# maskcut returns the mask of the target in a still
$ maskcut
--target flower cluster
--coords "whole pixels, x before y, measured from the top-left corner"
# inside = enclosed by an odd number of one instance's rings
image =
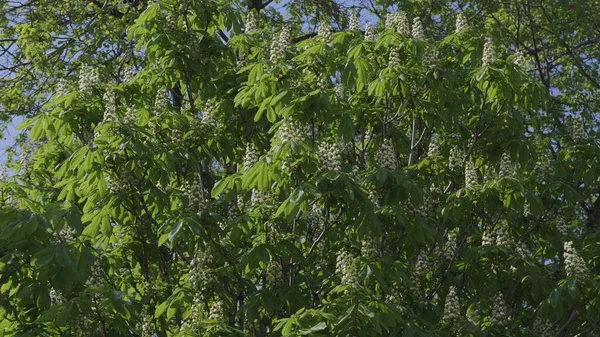
[[[307,138],[308,138],[311,132],[309,125],[295,122],[295,121],[288,119],[281,124],[274,138],[277,142],[283,143],[302,141]]]
[[[318,26],[317,33],[317,35],[321,37],[323,41],[327,42],[331,42],[330,41],[332,34],[331,26],[325,22],[321,22]]]
[[[86,280],[86,285],[91,286],[100,286],[104,284],[104,273],[100,262],[97,258],[92,265],[91,269],[90,274],[87,281]]]
[[[585,126],[582,118],[578,116],[572,119],[570,124],[571,134],[572,139],[576,142],[582,142],[586,140],[587,138],[587,134],[585,130]]]
[[[509,246],[512,242],[512,241],[509,235],[504,232],[503,226],[498,225],[495,230],[495,244],[498,246]]]
[[[318,88],[322,90],[328,89],[330,86],[330,79],[328,75],[324,73],[321,73],[317,75],[317,84],[316,82],[317,88]]]
[[[273,260],[270,260],[268,264],[266,269],[266,273],[267,283],[272,286],[280,286],[284,284],[284,280],[283,275],[281,264],[277,261]]]
[[[145,312],[141,315],[141,319],[140,332],[141,337],[150,337],[154,336],[155,331],[155,327],[154,323],[153,316],[151,315],[146,312]]]
[[[360,26],[358,12],[356,11],[352,11],[352,13],[349,19],[349,28],[347,28],[351,31],[360,31]]]
[[[573,241],[569,241],[564,243],[564,251],[565,269],[568,277],[578,274],[583,274],[587,272],[587,268],[585,262],[579,255],[575,248],[573,246]]]
[[[493,45],[491,40],[486,40],[485,44],[484,44],[482,60],[483,66],[489,66],[494,60],[494,54]]]
[[[460,316],[460,307],[458,298],[456,292],[456,287],[452,286],[446,298],[444,307],[444,311],[442,319],[445,322],[452,322],[457,320]]]
[[[372,42],[376,40],[376,31],[375,29],[370,22],[367,22],[365,28],[365,39],[366,41],[370,41]]]
[[[129,106],[128,108],[127,106],[126,112],[124,118],[124,122],[127,124],[137,124],[137,120],[136,109],[133,107]]]
[[[422,250],[419,254],[414,269],[414,273],[420,277],[426,274],[428,269],[429,269],[429,263],[426,251]]]
[[[492,326],[498,329],[502,329],[509,325],[509,320],[508,309],[502,294],[498,293],[494,298],[492,309],[492,313],[491,322]]]
[[[217,119],[215,113],[215,106],[212,101],[207,101],[205,104],[204,109],[202,113],[202,122],[209,125],[214,125],[217,123]]]
[[[421,20],[417,17],[416,16],[413,20],[412,31],[412,37],[415,39],[422,39],[425,37],[425,33]]]
[[[380,167],[385,169],[392,170],[397,170],[398,164],[396,157],[395,151],[393,145],[389,139],[387,139],[382,143],[377,156],[377,160]]]
[[[198,297],[194,297],[191,306],[191,311],[189,315],[182,323],[180,330],[181,332],[188,330],[195,332],[199,332],[200,324],[202,317],[202,309],[203,305],[202,300]]]
[[[388,64],[388,67],[391,69],[400,65],[400,60],[401,62],[400,55],[400,51],[398,47],[393,45],[390,49]]]
[[[168,96],[168,92],[166,88],[164,87],[160,87],[157,91],[156,96],[155,94],[154,109],[157,115],[158,114],[167,110],[169,105]]]
[[[379,249],[377,240],[371,237],[367,237],[362,240],[361,249],[361,255],[368,260],[372,260],[377,258],[379,255]]]
[[[450,170],[455,172],[461,169],[463,164],[463,152],[457,147],[453,147],[450,151],[448,161],[448,166]]]
[[[248,143],[246,147],[243,163],[243,171],[245,172],[249,170],[258,160],[258,156],[254,147],[251,143]]]
[[[462,12],[458,14],[456,20],[455,33],[457,34],[463,31],[468,28],[468,23],[466,17],[466,15]]]
[[[501,157],[499,173],[498,172],[499,177],[510,177],[514,175],[515,171],[515,167],[511,160],[511,158],[509,154],[505,152]]]
[[[415,298],[421,297],[421,292],[420,288],[421,284],[421,279],[426,273],[429,266],[428,260],[425,251],[421,251],[416,262],[411,274],[411,290]]]
[[[250,203],[252,208],[260,206],[263,206],[270,203],[272,200],[273,196],[271,193],[267,192],[261,192],[257,190],[253,190],[252,192],[251,199]]]
[[[209,311],[208,319],[213,320],[221,320],[223,317],[223,304],[221,300],[219,299],[215,299],[217,300],[213,300],[210,306]]]
[[[244,27],[244,31],[246,34],[250,34],[258,29],[258,12],[254,10],[250,10],[247,15],[246,20]]]
[[[205,201],[204,196],[200,182],[195,179],[192,181],[186,181],[183,186],[182,191],[187,197],[187,208],[189,212],[193,212],[195,213],[199,211],[204,208]]]
[[[532,327],[532,331],[537,335],[541,337],[549,337],[553,336],[552,329],[552,324],[548,321],[537,317],[533,323]]]
[[[49,294],[51,306],[54,306],[62,304],[66,302],[66,299],[63,294],[58,290],[53,289],[55,288],[51,288],[51,291],[50,289]]]
[[[408,17],[406,13],[402,11],[401,11],[397,13],[397,25],[396,29],[397,33],[405,37],[407,37],[411,36],[411,29]]]
[[[55,93],[56,96],[59,97],[66,95],[69,91],[68,88],[68,84],[66,80],[64,79],[60,79],[58,82],[57,87]]]
[[[77,233],[74,228],[70,226],[66,223],[61,230],[56,233],[54,238],[53,236],[50,241],[54,244],[59,244],[72,242],[76,240],[77,238]]]
[[[556,228],[559,233],[564,236],[567,236],[568,234],[568,230],[569,228],[564,218],[565,217],[559,216],[557,219]]]
[[[465,168],[465,187],[470,188],[474,186],[478,183],[478,179],[477,170],[474,163],[471,161],[467,161]]]
[[[116,111],[116,93],[112,88],[108,88],[103,95],[103,102],[105,107],[103,119],[103,122],[113,122],[117,120]]]
[[[285,60],[285,53],[290,43],[291,33],[291,29],[289,25],[284,25],[280,33],[273,40],[271,44],[270,53],[270,60],[273,62],[279,62]]]
[[[522,69],[526,69],[527,68],[527,64],[525,60],[524,54],[520,51],[518,51],[512,61],[516,66]]]
[[[88,96],[92,94],[93,87],[100,83],[100,78],[98,69],[94,68],[90,69],[86,65],[82,65],[80,69],[79,78],[79,92],[84,95]]]
[[[483,246],[490,245],[494,245],[496,241],[496,239],[495,232],[492,231],[487,228],[486,227],[483,231],[482,238],[482,244]]]
[[[400,20],[399,13],[390,13],[386,16],[385,25],[385,29],[388,30],[395,30],[399,23],[399,18]]]
[[[397,286],[392,286],[388,288],[388,293],[386,296],[385,301],[389,304],[395,307],[399,307],[403,301],[403,297]]]
[[[457,240],[458,228],[456,228],[449,233],[448,236],[447,240],[444,246],[444,248],[443,255],[445,259],[449,260],[453,259],[458,249]]]
[[[196,252],[190,263],[189,279],[192,286],[202,294],[204,289],[206,285],[210,280],[209,267],[213,260],[212,254],[208,250],[204,251],[200,251],[196,246]]]
[[[341,275],[341,280],[342,284],[353,284],[358,283],[359,279],[358,271],[358,264],[356,258],[346,250],[344,250],[337,256],[336,263],[336,272]]]
[[[323,142],[318,148],[317,152],[319,163],[320,169],[324,171],[340,171],[342,168],[342,154],[343,148],[339,143],[335,142]]]
[[[128,66],[124,71],[123,76],[123,81],[124,83],[128,83],[132,81],[135,76],[135,71],[132,66]]]
[[[428,146],[427,157],[431,157],[439,155],[440,151],[439,137],[437,133],[435,133],[431,135],[431,137],[430,142]]]
[[[25,145],[21,147],[19,155],[19,163],[21,172],[25,172],[32,162],[32,157],[31,159],[32,154],[32,150],[30,146]]]

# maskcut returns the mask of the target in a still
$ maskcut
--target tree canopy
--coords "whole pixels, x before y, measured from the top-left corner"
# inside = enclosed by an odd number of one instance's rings
[[[7,124],[20,119],[19,134],[0,173],[0,336],[597,336],[600,332],[599,242],[600,210],[599,74],[600,4],[594,1],[366,1],[162,0],[156,1],[0,0],[0,87],[0,118]]]

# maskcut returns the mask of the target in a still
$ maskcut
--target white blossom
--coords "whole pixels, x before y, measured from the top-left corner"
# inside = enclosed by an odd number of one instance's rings
[[[324,142],[319,145],[317,152],[320,168],[321,170],[326,171],[340,171],[342,168],[342,154],[343,148],[339,143],[330,141],[328,142]]]
[[[356,258],[346,250],[342,250],[338,255],[336,261],[336,273],[341,274],[341,284],[353,284],[358,283],[359,279],[358,272],[358,264]]]
[[[370,41],[372,42],[376,40],[376,31],[375,29],[370,22],[367,22],[365,28],[365,39],[366,41]]]
[[[518,51],[512,61],[517,67],[522,69],[524,70],[528,68],[527,64],[525,60],[524,54],[520,51]]]
[[[540,337],[552,337],[553,335],[552,328],[552,324],[548,321],[539,317],[537,317],[534,322],[532,327],[532,331],[537,335]]]
[[[202,319],[202,313],[203,301],[199,296],[195,296],[192,302],[191,307],[191,312],[187,318],[183,321],[180,330],[183,331],[190,330],[197,333],[199,332],[200,323]]]
[[[295,141],[295,142],[302,141],[309,137],[311,133],[310,126],[306,124],[297,122],[291,119],[286,119],[280,126],[275,135],[274,140],[280,143],[285,143]]]
[[[290,44],[291,32],[291,27],[288,25],[284,25],[281,30],[281,31],[273,40],[271,44],[270,53],[270,60],[273,62],[279,62],[285,60],[285,53]]]
[[[358,12],[356,11],[352,11],[352,13],[349,19],[349,28],[347,28],[351,31],[360,31],[360,26]]]
[[[384,169],[393,170],[397,170],[398,164],[396,157],[395,151],[393,145],[390,140],[391,139],[386,139],[381,145],[381,147],[378,152],[377,159],[379,166]]]
[[[160,87],[157,91],[156,96],[155,94],[154,109],[157,114],[158,114],[167,110],[169,105],[168,96],[168,92],[166,88],[164,87]]]
[[[456,22],[455,33],[457,34],[463,31],[468,28],[468,23],[466,17],[466,15],[462,12],[457,15]]]
[[[103,95],[103,102],[105,107],[103,119],[103,122],[115,121],[117,120],[116,111],[116,93],[112,88],[108,88]]]
[[[141,337],[153,337],[155,332],[155,327],[154,322],[153,315],[151,315],[146,312],[145,312],[141,315],[141,319],[140,332]]]
[[[445,259],[449,260],[453,259],[458,250],[457,239],[457,235],[458,229],[453,229],[448,235],[447,240],[444,246],[443,255]]]
[[[385,25],[385,29],[388,30],[395,29],[397,26],[399,22],[399,18],[398,13],[390,13],[386,16]]]
[[[565,217],[559,216],[557,219],[556,228],[559,233],[564,236],[567,236],[568,234],[568,228],[569,228],[564,218]]]
[[[203,209],[205,204],[205,200],[203,192],[201,183],[196,179],[192,179],[194,180],[184,182],[182,187],[182,191],[187,198],[187,202],[186,209],[190,212],[198,212]]]
[[[325,42],[329,42],[331,38],[332,34],[331,26],[325,22],[321,22],[318,26],[317,33],[317,35],[321,37]]]
[[[246,34],[250,34],[258,29],[258,12],[252,9],[248,12],[246,19],[244,27],[244,31]]]
[[[576,142],[582,142],[586,140],[587,139],[587,135],[583,119],[579,116],[575,117],[571,119],[570,127],[571,135],[572,139]]]
[[[90,68],[86,65],[82,65],[80,69],[79,78],[79,92],[84,95],[88,96],[92,94],[93,87],[100,83],[100,78],[98,69],[94,68]]]
[[[509,322],[509,318],[508,309],[505,302],[502,294],[498,293],[494,298],[492,309],[492,313],[491,322],[492,326],[498,329],[502,329],[508,326]]]
[[[467,161],[465,168],[465,187],[470,188],[478,184],[478,179],[477,170],[474,163],[471,161]]]
[[[371,237],[367,237],[362,240],[361,249],[361,255],[367,259],[370,260],[376,259],[379,255],[379,249],[378,245],[377,240]]]
[[[280,286],[282,285],[286,282],[283,278],[283,274],[281,265],[278,261],[272,260],[270,260],[268,264],[266,269],[267,283],[272,286]]]
[[[217,299],[213,300],[210,306],[209,311],[208,319],[213,320],[222,320],[223,318],[223,304],[221,300]]]
[[[456,287],[452,286],[446,298],[444,308],[444,313],[442,319],[445,322],[452,322],[457,320],[460,316],[460,307],[458,298],[456,292]]]
[[[439,137],[437,133],[433,133],[431,137],[428,147],[427,156],[431,157],[439,155],[440,151]]]
[[[202,299],[204,299],[205,288],[211,278],[211,275],[209,269],[213,259],[211,252],[208,250],[201,251],[196,245],[196,251],[190,263],[189,280],[192,285]]]
[[[485,228],[483,231],[482,238],[482,246],[493,245],[494,245],[496,241],[496,237],[495,232],[490,230],[489,228]]]
[[[450,170],[455,172],[461,169],[463,164],[463,152],[457,147],[453,147],[450,151],[448,161],[448,166]]]
[[[258,161],[258,156],[254,147],[251,143],[248,143],[246,147],[244,159],[243,164],[243,171],[246,172]]]
[[[66,299],[62,292],[53,288],[49,291],[50,302],[51,306],[61,305],[62,304],[66,302]]]
[[[135,71],[133,67],[129,66],[124,70],[123,77],[123,81],[124,83],[128,83],[132,81],[135,76]]]
[[[400,51],[398,47],[393,45],[390,49],[389,55],[388,66],[391,70],[392,69],[400,65],[400,60],[401,62],[400,55]]]
[[[585,262],[579,255],[577,251],[573,246],[573,241],[569,241],[564,243],[564,251],[565,269],[568,277],[579,274],[584,274],[587,272],[587,268]]]
[[[403,297],[397,286],[393,286],[388,288],[388,293],[386,296],[385,301],[392,306],[396,307],[400,307],[402,303],[403,299]]]
[[[212,101],[207,101],[205,104],[202,114],[202,122],[209,125],[213,125],[217,124],[217,120],[215,112],[215,106]]]
[[[485,43],[484,46],[483,51],[482,62],[483,66],[489,66],[494,60],[494,53],[492,41],[488,39]]]
[[[57,86],[55,92],[55,96],[57,97],[61,97],[65,95],[69,92],[68,86],[68,82],[64,79],[60,79],[57,84]]]
[[[416,16],[413,20],[412,31],[412,37],[415,39],[422,39],[426,36],[425,35],[424,29],[421,20],[417,17]]]
[[[131,107],[127,107],[124,119],[124,122],[128,124],[136,124],[137,122],[137,115],[136,110],[135,108],[130,106]]]
[[[505,152],[502,156],[501,159],[499,173],[499,177],[511,177],[514,175],[515,171],[515,165],[512,163],[511,158],[509,154]]]
[[[411,29],[408,17],[406,13],[402,11],[401,11],[397,13],[397,28],[396,26],[397,33],[405,37],[410,37],[411,35]]]

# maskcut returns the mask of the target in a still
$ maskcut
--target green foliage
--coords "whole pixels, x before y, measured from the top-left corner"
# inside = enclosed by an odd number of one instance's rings
[[[582,61],[564,61],[566,74],[554,82],[545,76],[539,60],[534,70],[503,39],[533,22],[512,23],[514,12],[527,7],[532,18],[542,15],[520,0],[516,8],[494,5],[480,14],[478,1],[467,7],[471,26],[456,33],[454,26],[455,11],[427,1],[411,1],[401,6],[411,20],[428,13],[424,38],[406,36],[381,22],[372,41],[360,32],[347,30],[336,3],[302,6],[287,4],[292,20],[284,23],[280,14],[264,3],[252,30],[239,3],[227,1],[168,0],[153,2],[64,3],[72,6],[67,30],[58,23],[66,13],[47,0],[3,16],[23,20],[1,32],[18,40],[18,60],[34,61],[36,73],[2,82],[8,93],[0,102],[6,118],[27,115],[19,127],[28,137],[19,147],[20,158],[8,161],[12,174],[0,180],[0,336],[504,336],[562,336],[597,332],[599,312],[598,251],[600,146],[597,142],[598,122],[578,100],[557,95],[556,90],[581,94],[594,89],[580,77],[567,81]],[[64,47],[68,57],[55,63],[47,51],[56,49],[63,35],[88,41]],[[321,22],[331,17],[340,28],[331,34],[309,34],[314,22]],[[527,31],[524,46],[541,42]],[[550,47],[532,58],[560,53]],[[390,5],[378,1],[373,9],[381,12]],[[41,79],[62,83],[59,89]]]

